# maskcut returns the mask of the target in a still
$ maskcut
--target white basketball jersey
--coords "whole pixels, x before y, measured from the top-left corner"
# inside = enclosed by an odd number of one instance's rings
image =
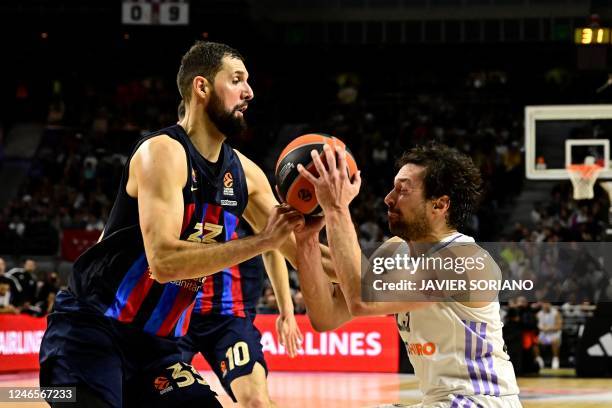
[[[406,346],[409,358],[420,381],[420,388],[424,395],[423,405],[448,399],[450,394],[464,396],[485,395],[498,396],[518,395],[519,391],[512,364],[506,351],[502,335],[502,326],[499,303],[495,301],[482,308],[467,307],[458,302],[438,302],[429,307],[397,315],[397,321],[400,334]],[[473,238],[457,233],[440,242],[474,242]]]

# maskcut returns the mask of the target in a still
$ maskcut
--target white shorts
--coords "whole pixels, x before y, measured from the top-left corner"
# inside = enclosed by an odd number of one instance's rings
[[[561,332],[559,331],[557,332],[545,332],[547,333],[541,332],[538,337],[540,344],[545,345],[550,345],[555,341],[560,341],[561,339]]]

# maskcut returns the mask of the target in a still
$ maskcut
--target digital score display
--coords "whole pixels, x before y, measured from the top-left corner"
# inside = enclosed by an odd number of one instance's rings
[[[575,33],[574,40],[575,44],[582,45],[598,45],[611,44],[611,38],[610,36],[611,28],[579,28],[575,29]]]

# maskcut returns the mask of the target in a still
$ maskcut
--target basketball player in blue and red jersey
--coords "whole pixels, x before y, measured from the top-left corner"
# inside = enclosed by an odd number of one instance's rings
[[[275,293],[279,310],[279,316],[276,321],[276,329],[280,343],[286,347],[289,356],[295,357],[302,337],[293,314],[293,304],[289,287],[287,266],[284,258],[279,251],[271,251],[224,270],[207,280],[198,294],[187,334],[180,338],[179,345],[185,360],[190,362],[196,353],[201,352],[218,377],[222,385],[233,400],[246,407],[256,407],[272,405],[268,392],[266,376],[267,368],[262,349],[260,332],[254,327],[253,323],[256,313],[256,305],[262,292],[263,271],[266,270]],[[241,219],[235,232],[239,239],[253,234],[253,230],[245,220]],[[184,102],[180,103],[179,110],[179,124],[185,115]],[[224,178],[224,188],[233,188],[231,179]]]
[[[197,352],[201,352],[234,402],[238,402],[242,407],[256,407],[275,406],[269,397],[266,376],[267,368],[261,343],[261,334],[253,324],[256,314],[256,305],[262,292],[262,286],[264,265],[276,294],[280,314],[276,322],[276,328],[281,344],[286,346],[288,355],[295,356],[301,340],[301,335],[293,314],[293,305],[289,289],[287,268],[284,257],[277,251],[272,251],[227,269],[223,273],[215,274],[204,283],[202,291],[198,294],[187,334],[178,341],[185,361],[190,361]],[[238,238],[252,234],[248,223],[242,223],[237,229]],[[231,286],[232,290],[222,290]]]
[[[182,360],[176,339],[185,334],[204,277],[229,268],[262,253],[278,249],[295,265],[296,248],[292,230],[303,221],[301,215],[285,206],[278,206],[262,169],[223,142],[245,128],[244,112],[254,94],[247,82],[247,72],[239,52],[222,44],[198,43],[184,56],[178,76],[179,89],[186,104],[186,116],[180,123],[145,136],[136,145],[125,167],[116,200],[100,240],[75,262],[68,290],[58,293],[41,346],[41,386],[77,386],[77,403],[64,403],[69,407],[220,406],[207,384],[193,368]],[[256,235],[240,239],[235,232],[241,216],[253,226]],[[230,176],[233,181],[230,189],[225,182]]]

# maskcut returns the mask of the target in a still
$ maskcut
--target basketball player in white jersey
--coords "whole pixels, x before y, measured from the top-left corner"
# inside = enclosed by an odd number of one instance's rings
[[[504,344],[498,303],[490,293],[476,293],[465,290],[428,291],[405,294],[395,291],[393,301],[367,302],[362,300],[361,281],[362,256],[348,206],[358,193],[361,182],[359,172],[352,181],[348,178],[345,150],[326,148],[325,153],[328,171],[317,154],[312,155],[319,177],[298,166],[300,173],[314,184],[317,197],[325,215],[318,220],[311,220],[296,231],[298,246],[298,268],[302,291],[312,325],[319,331],[334,329],[355,316],[396,314],[399,328],[424,396],[418,407],[487,407],[521,407],[515,375]],[[480,174],[469,158],[443,145],[413,148],[401,158],[393,189],[386,197],[390,229],[396,236],[383,245],[372,257],[407,253],[413,257],[429,256],[480,257],[483,267],[479,271],[462,273],[460,279],[466,280],[499,277],[499,269],[491,257],[468,237],[457,230],[470,216],[476,206],[480,187]],[[330,283],[321,266],[318,233],[324,223],[339,284]],[[420,270],[413,274],[402,273],[402,277],[411,276],[415,286],[433,277],[437,279],[459,276],[456,268],[449,273]]]

